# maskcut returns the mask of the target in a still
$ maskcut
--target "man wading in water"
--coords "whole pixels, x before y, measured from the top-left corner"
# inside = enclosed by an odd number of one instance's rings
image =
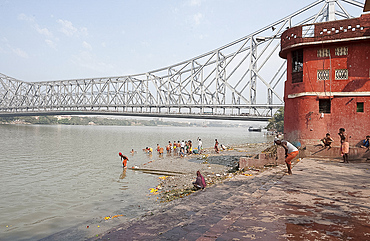
[[[121,160],[122,162],[123,168],[127,168],[127,163],[128,159],[127,156],[123,155],[120,151],[119,153],[120,158],[121,156]]]
[[[274,142],[278,145],[282,146],[285,150],[285,161],[287,165],[288,171],[288,175],[290,175],[292,174],[291,167],[291,162],[299,153],[298,149],[288,141],[276,139]]]

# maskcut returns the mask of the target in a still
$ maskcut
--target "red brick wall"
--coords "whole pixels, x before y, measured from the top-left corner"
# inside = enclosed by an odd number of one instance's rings
[[[294,48],[289,49],[288,38],[282,38],[282,49],[285,48],[285,53],[279,55],[287,58],[287,80],[285,84],[285,123],[284,127],[287,139],[293,142],[301,142],[302,145],[309,144],[318,144],[320,139],[324,137],[327,132],[331,133],[333,139],[336,141],[334,145],[339,145],[338,128],[344,127],[350,137],[350,144],[355,145],[367,135],[370,135],[370,97],[358,96],[341,96],[333,95],[331,103],[331,113],[322,115],[319,111],[319,98],[329,98],[330,92],[370,92],[370,39],[351,41],[342,41],[339,43],[314,44],[317,42],[315,38],[307,38],[303,39],[299,38],[289,40],[292,44],[302,41],[311,41],[316,42],[310,45],[301,46],[303,49],[303,82],[299,83],[292,83],[291,77],[292,69],[291,52]],[[323,37],[328,39],[332,38],[337,39],[341,36],[346,38],[351,37],[370,36],[370,14],[357,19],[337,21],[317,24],[314,29],[320,33],[323,27],[329,29],[328,26],[337,28],[350,25],[356,28],[355,31],[348,31]],[[317,70],[324,69],[330,69],[330,64],[331,68],[330,75],[332,80],[317,80]],[[348,80],[335,80],[335,69],[348,69]],[[348,55],[340,56],[335,56],[335,47],[348,46]],[[329,48],[331,57],[317,57],[317,51],[323,48]],[[290,36],[294,32],[298,36],[301,31],[300,26],[286,31],[283,36]],[[289,98],[289,95],[295,94],[309,92],[316,93],[312,96],[306,96],[293,98]],[[357,111],[357,102],[364,102],[364,113],[358,113]],[[363,29],[357,28],[357,22]]]

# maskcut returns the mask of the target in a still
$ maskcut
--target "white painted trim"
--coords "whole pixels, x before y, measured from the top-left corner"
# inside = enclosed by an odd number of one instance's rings
[[[326,97],[335,96],[342,96],[346,97],[357,96],[370,96],[370,92],[301,92],[303,93],[289,94],[288,97],[289,99],[301,97],[308,96],[314,96],[323,97],[328,96]]]
[[[283,52],[287,51],[289,49],[305,46],[314,45],[330,44],[335,43],[352,41],[365,40],[370,39],[370,36],[362,36],[360,37],[352,37],[340,39],[341,38],[337,39],[322,40],[314,39],[313,41],[309,42],[303,42],[295,44],[290,45],[281,50],[280,53]],[[328,36],[330,36],[329,34]]]

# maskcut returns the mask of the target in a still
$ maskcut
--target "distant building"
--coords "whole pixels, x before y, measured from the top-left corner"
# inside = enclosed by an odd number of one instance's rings
[[[339,146],[338,128],[344,127],[350,137],[350,145],[356,144],[370,134],[370,12],[364,13],[358,18],[332,21],[294,27],[285,31],[281,37],[281,50],[279,55],[287,60],[287,79],[285,83],[285,109],[284,130],[286,134],[286,139],[306,145],[307,144],[317,144],[319,139],[323,138],[329,132]],[[367,0],[364,10],[370,7]]]

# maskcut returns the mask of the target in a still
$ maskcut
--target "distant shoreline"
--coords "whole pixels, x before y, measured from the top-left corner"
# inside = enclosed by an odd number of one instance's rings
[[[139,119],[130,119],[108,118],[101,117],[67,116],[25,116],[21,117],[4,117],[0,118],[0,124],[19,125],[27,125],[31,124],[40,125],[76,125],[111,126],[157,126],[200,127],[233,127],[231,128],[239,127],[246,128],[250,127],[250,124],[227,123],[219,121],[210,121],[206,120],[202,122],[196,121],[193,122],[189,121],[170,121],[162,120],[162,118],[156,118],[151,120]],[[261,124],[260,128],[264,128]]]

